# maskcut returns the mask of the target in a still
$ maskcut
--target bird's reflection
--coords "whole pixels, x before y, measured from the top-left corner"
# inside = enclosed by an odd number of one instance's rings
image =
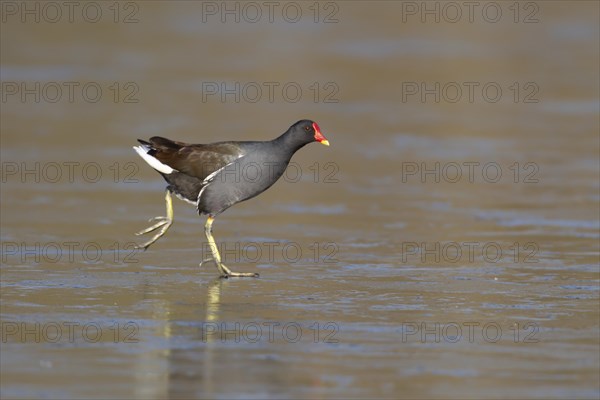
[[[205,343],[205,350],[203,360],[203,366],[202,383],[204,394],[210,397],[215,393],[214,380],[215,353],[216,345],[214,335],[207,335],[206,332],[201,332],[203,342]],[[227,280],[218,278],[210,282],[208,289],[204,322],[209,323],[214,322],[219,320],[222,287],[226,284]],[[203,323],[202,329],[205,328]]]
[[[171,341],[182,335],[187,336],[190,332],[183,333],[179,330],[188,328],[183,328],[176,322],[182,318],[180,314],[183,310],[167,298],[163,297],[152,301],[151,319],[157,323],[156,328],[150,336],[141,333],[141,339],[138,344],[141,348],[136,359],[134,394],[134,398],[167,398],[179,393],[179,389],[173,385],[175,381],[188,381],[190,375],[182,374],[178,364],[189,357],[189,350],[183,350],[172,346]],[[228,280],[216,278],[206,286],[206,291],[195,305],[195,319],[199,324],[198,331],[191,336],[201,341],[202,345],[200,370],[196,377],[200,376],[200,381],[195,382],[201,384],[203,393],[210,397],[216,393],[215,379],[216,355],[216,349],[219,344],[216,335],[203,331],[208,324],[217,324],[220,317],[221,293]],[[144,298],[151,298],[152,285],[144,285]]]
[[[151,338],[148,340],[143,337],[147,335],[140,334],[141,337],[138,343],[141,347],[136,360],[134,394],[134,398],[163,398],[167,396],[170,382],[168,370],[165,370],[163,360],[171,357],[171,346],[160,346],[160,344]],[[162,339],[171,340],[173,325],[171,319],[171,313],[172,303],[165,299],[155,299],[152,305],[151,319],[157,322],[156,329],[152,335]],[[151,298],[152,286],[146,283],[142,292],[145,300]]]
[[[227,280],[219,278],[217,278],[210,283],[208,289],[207,295],[206,312],[205,321],[210,322],[217,321],[219,316],[220,302],[221,290],[223,286]]]

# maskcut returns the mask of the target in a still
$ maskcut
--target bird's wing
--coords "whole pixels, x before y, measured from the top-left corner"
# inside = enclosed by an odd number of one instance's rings
[[[172,141],[161,137],[152,137],[150,140],[151,149],[149,153],[161,162],[180,172],[203,181],[212,174],[246,154],[242,147],[239,143],[229,142],[224,142],[208,144],[188,144],[181,142]]]

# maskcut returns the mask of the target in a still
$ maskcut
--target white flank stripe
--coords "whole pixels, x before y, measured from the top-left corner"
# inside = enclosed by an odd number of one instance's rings
[[[148,154],[145,149],[141,146],[133,146],[133,148],[150,166],[156,170],[165,174],[169,174],[176,170],[174,169],[165,164],[164,164],[154,157]]]
[[[222,170],[229,164],[226,165],[226,166],[219,169],[210,174],[204,179],[202,183],[205,184],[210,183],[216,175],[217,174]]]
[[[177,198],[193,205],[196,205],[196,203],[184,197],[178,193],[173,192],[176,196]]]
[[[211,182],[217,174],[223,170],[230,165],[231,165],[244,156],[242,155],[236,158],[236,159],[217,170],[210,174],[204,179],[202,183],[205,184],[207,184]]]
[[[206,184],[206,185],[202,187],[199,193],[197,199],[197,203],[196,203],[199,207],[200,202],[200,199],[203,192],[208,186],[208,184]]]

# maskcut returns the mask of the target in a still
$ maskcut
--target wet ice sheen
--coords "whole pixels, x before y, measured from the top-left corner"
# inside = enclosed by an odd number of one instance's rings
[[[111,24],[2,24],[2,80],[79,81],[135,81],[140,88],[139,103],[24,103],[12,100],[2,103],[2,161],[31,162],[95,161],[101,165],[103,176],[97,183],[39,182],[8,177],[1,187],[2,258],[0,266],[2,343],[1,398],[358,398],[599,398],[599,359],[598,141],[597,100],[598,3],[540,2],[540,24],[515,24],[509,19],[497,24],[399,24],[402,3],[340,2],[339,24],[243,24],[199,23],[201,3],[140,3],[140,23],[126,26]],[[235,270],[262,273],[259,280],[219,280],[214,265],[200,267],[204,222],[189,205],[176,201],[174,227],[154,246],[125,263],[125,247],[151,216],[163,212],[163,180],[130,150],[136,139],[159,135],[190,142],[272,139],[298,118],[317,119],[332,146],[308,146],[293,159],[310,175],[296,183],[281,181],[259,197],[240,204],[218,217],[213,227],[220,242],[228,245],[273,242],[298,245],[305,253],[294,263],[281,256],[230,263]],[[298,81],[306,91],[298,103],[201,101],[203,81]],[[498,81],[506,91],[499,103],[402,102],[402,82],[473,82]],[[416,175],[402,181],[402,163],[426,163],[498,162],[504,173],[501,182],[435,182]],[[507,254],[498,261],[405,256],[406,244],[465,243],[497,243]],[[87,262],[80,252],[55,262],[34,244],[96,243],[104,250],[98,262]],[[336,82],[340,89],[337,103],[314,102],[308,87],[315,82]],[[514,102],[508,85],[533,81],[541,88],[538,103]],[[511,165],[536,163],[538,183],[513,182]],[[336,162],[338,183],[315,182],[310,166]],[[136,162],[135,182],[114,181],[110,165]],[[515,242],[522,251],[527,243],[536,243],[535,263],[509,252]],[[334,263],[323,263],[324,244],[337,244]],[[33,250],[6,248],[7,243],[26,244]],[[315,261],[312,251],[316,242],[321,252]],[[69,323],[80,324],[69,338]],[[241,31],[255,46],[238,39]]]

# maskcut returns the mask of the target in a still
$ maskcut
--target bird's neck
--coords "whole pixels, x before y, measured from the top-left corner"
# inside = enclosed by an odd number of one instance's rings
[[[303,138],[298,138],[297,136],[293,135],[288,131],[287,131],[272,141],[274,145],[282,149],[291,156],[292,155],[301,148],[307,144],[306,140]]]

